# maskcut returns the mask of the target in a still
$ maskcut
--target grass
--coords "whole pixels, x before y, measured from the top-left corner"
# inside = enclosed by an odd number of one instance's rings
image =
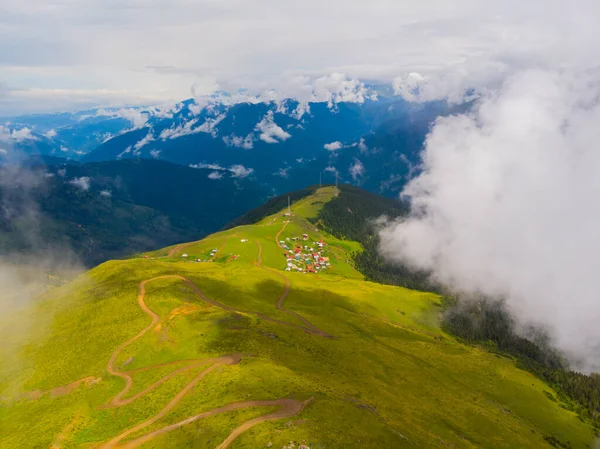
[[[167,362],[209,358],[238,352],[246,355],[238,365],[217,367],[193,388],[167,416],[133,436],[137,436],[232,402],[283,398],[314,399],[298,416],[259,424],[235,439],[230,448],[281,447],[291,441],[307,441],[311,448],[365,447],[430,447],[485,448],[550,447],[544,437],[553,437],[576,448],[588,448],[594,436],[592,429],[552,399],[551,388],[532,375],[516,368],[513,361],[461,343],[439,329],[439,298],[433,294],[366,282],[348,261],[351,252],[360,250],[360,245],[335,239],[316,229],[306,218],[315,216],[321,203],[335,196],[335,188],[327,188],[294,204],[292,218],[276,214],[252,226],[238,227],[179,248],[169,257],[170,248],[123,261],[108,262],[54,291],[29,310],[3,320],[2,333],[25,324],[36,332],[14,332],[0,352],[0,429],[0,447],[47,447],[58,440],[57,447],[91,447],[156,414],[205,367],[194,368],[174,377],[127,406],[110,409],[99,408],[123,388],[124,381],[106,373],[107,362],[116,347],[149,325],[151,319],[141,311],[136,301],[139,281],[162,275],[178,274],[192,280],[208,297],[241,312],[237,314],[206,303],[183,281],[165,278],[147,284],[146,305],[161,317],[160,324],[127,348],[118,356],[115,366],[133,370]],[[187,425],[146,443],[143,447],[217,447],[237,425],[275,409],[255,407],[216,415]],[[331,250],[332,270],[317,274],[285,273],[285,258],[275,239],[286,221],[290,220],[278,240],[307,233],[311,238],[323,238]],[[23,398],[22,392],[51,389],[87,376],[102,377],[101,382],[60,397],[45,395],[37,400]],[[286,275],[291,285],[284,306],[335,337],[330,339],[302,331],[300,319],[275,307],[286,283],[276,272]],[[130,397],[181,366],[181,364],[134,373]],[[221,248],[213,262],[194,262],[207,259],[213,248]],[[262,267],[257,266],[258,244],[262,247]]]

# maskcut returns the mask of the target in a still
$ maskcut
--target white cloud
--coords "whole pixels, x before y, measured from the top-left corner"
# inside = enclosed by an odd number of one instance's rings
[[[337,174],[339,173],[337,169],[336,168],[332,166],[329,166],[324,169],[325,172],[329,172],[332,173]]]
[[[365,168],[363,164],[359,159],[355,158],[354,163],[350,165],[349,170],[349,172],[355,181],[365,175]]]
[[[112,195],[111,191],[107,190],[102,190],[101,192],[100,190],[100,195],[105,197],[109,197],[109,199]]]
[[[57,136],[57,132],[53,129],[51,129],[44,134],[48,139],[52,139]]]
[[[116,159],[121,159],[123,156],[132,152],[132,146],[128,146],[124,151],[117,155]]]
[[[290,168],[288,167],[286,168],[280,168],[276,173],[275,171],[274,175],[279,176],[283,178],[288,178],[289,175],[288,172]]]
[[[368,152],[368,147],[365,142],[364,138],[361,138],[358,144],[359,151],[362,153],[364,153]]]
[[[597,282],[597,259],[600,252],[600,209],[598,205],[600,153],[597,149],[600,133],[597,125],[600,121],[600,83],[594,72],[533,70],[513,75],[497,92],[485,95],[473,115],[461,115],[439,119],[428,137],[423,155],[423,172],[406,187],[405,193],[412,198],[412,213],[409,219],[389,225],[382,232],[382,249],[387,256],[434,272],[437,279],[460,290],[502,296],[521,323],[540,323],[550,330],[556,344],[574,360],[582,360],[586,369],[600,370],[600,306]]]
[[[4,155],[8,154],[8,150],[4,149],[5,148],[0,148],[0,154],[4,154]]]
[[[198,123],[199,119],[194,119],[175,127],[164,129],[159,136],[163,141],[169,139],[173,139],[192,134],[199,132],[198,128],[192,130],[192,127]]]
[[[324,145],[324,148],[329,151],[335,151],[340,149],[344,147],[343,146],[341,142],[337,141]]]
[[[151,129],[144,138],[143,138],[134,145],[134,150],[135,148],[136,152],[148,144],[154,141],[155,140],[152,134],[152,133]]]
[[[68,148],[62,145],[60,147],[60,151],[63,152],[68,152],[69,150]]]
[[[247,135],[246,137],[242,137],[232,134],[231,136],[227,136],[223,137],[224,143],[228,146],[241,148],[246,149],[252,149],[254,145],[254,142],[252,134]]]
[[[90,178],[88,177],[78,177],[68,181],[68,183],[73,185],[81,189],[81,190],[88,191],[90,187]]]
[[[243,178],[247,177],[253,173],[255,169],[249,168],[247,168],[240,164],[235,164],[237,165],[232,165],[228,170],[232,173],[232,177],[237,178]]]
[[[209,180],[210,179],[217,180],[217,179],[221,179],[223,176],[224,175],[220,172],[216,171],[212,172],[208,175]]]
[[[260,132],[259,139],[267,143],[272,144],[278,143],[288,139],[292,136],[285,131],[274,122],[274,115],[273,111],[269,111],[257,125],[256,124],[255,130]]]
[[[183,136],[195,134],[203,132],[204,133],[209,133],[215,138],[217,134],[216,127],[225,117],[224,113],[214,118],[208,118],[199,126],[195,126],[199,123],[200,119],[192,119],[178,126],[163,130],[160,135],[161,140],[171,139],[175,139]]]
[[[10,136],[14,142],[22,142],[26,140],[39,140],[37,137],[32,134],[32,129],[25,127],[24,127],[17,130],[13,129],[10,134]]]
[[[217,137],[217,131],[216,127],[226,116],[224,113],[214,118],[207,118],[203,124],[197,128],[196,132],[201,132],[210,133],[213,137]]]
[[[155,158],[153,159],[158,159],[160,155],[161,151],[162,150],[151,150],[150,153],[151,157]]]
[[[134,108],[123,108],[116,110],[108,110],[101,108],[96,111],[96,116],[118,117],[130,121],[133,127],[132,129],[139,129],[145,126],[148,120],[149,116],[148,114],[138,109]]]
[[[219,170],[223,171],[228,170],[218,164],[216,164],[196,163],[198,164],[190,164],[189,166],[190,168],[203,169]]]

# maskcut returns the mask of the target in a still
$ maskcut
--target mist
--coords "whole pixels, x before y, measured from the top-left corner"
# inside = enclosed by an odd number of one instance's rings
[[[43,168],[33,169],[21,166],[15,159],[0,168],[0,238],[13,240],[13,242],[0,242],[5,251],[0,254],[0,316],[5,316],[28,305],[49,288],[60,284],[82,270],[82,265],[70,247],[61,242],[49,244],[42,238],[44,222],[43,215],[35,199],[34,192],[44,189],[49,178]]]
[[[600,372],[600,302],[598,269],[600,265],[600,127],[600,75],[591,71],[555,71],[527,70],[509,77],[495,91],[486,93],[470,113],[437,119],[423,146],[421,172],[408,183],[402,194],[411,200],[411,213],[407,218],[386,224],[380,232],[382,253],[388,258],[418,269],[431,270],[434,280],[460,292],[482,294],[505,298],[507,306],[519,323],[541,326],[548,332],[557,348],[567,356],[575,369]]]

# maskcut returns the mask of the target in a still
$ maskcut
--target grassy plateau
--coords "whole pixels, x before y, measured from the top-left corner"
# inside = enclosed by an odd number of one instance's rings
[[[463,344],[439,329],[440,298],[434,294],[368,282],[353,266],[351,254],[362,249],[359,243],[339,240],[319,230],[308,219],[316,216],[321,206],[337,194],[336,188],[327,186],[293,204],[291,217],[284,210],[257,223],[219,232],[197,242],[186,243],[119,261],[110,261],[49,292],[32,306],[0,319],[0,448],[278,448],[304,445],[310,448],[542,448],[557,444],[574,448],[592,447],[594,431],[554,399],[553,389],[531,374],[516,367],[514,360]],[[330,263],[314,274],[305,272],[317,252]],[[301,261],[296,261],[295,248],[300,244]],[[304,267],[302,272],[288,266]]]

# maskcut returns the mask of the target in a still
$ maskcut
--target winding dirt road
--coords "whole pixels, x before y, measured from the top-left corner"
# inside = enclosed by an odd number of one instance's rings
[[[128,405],[159,387],[163,383],[185,371],[206,366],[206,368],[197,375],[155,415],[122,432],[100,446],[101,449],[124,448],[134,448],[156,437],[201,419],[236,410],[255,407],[279,407],[276,411],[244,422],[234,429],[216,449],[226,449],[238,436],[262,422],[292,417],[300,413],[312,400],[301,401],[288,398],[273,400],[259,400],[233,403],[201,413],[174,424],[158,429],[121,444],[121,441],[147,427],[152,425],[164,417],[207,375],[220,366],[239,364],[243,357],[241,353],[206,359],[180,360],[126,371],[122,371],[114,364],[123,350],[144,336],[161,322],[160,316],[150,309],[145,302],[146,288],[149,283],[159,280],[174,279],[184,282],[204,301],[214,306],[233,313],[256,315],[264,320],[301,330],[307,333],[333,339],[331,335],[317,328],[302,316],[284,308],[283,303],[290,290],[290,282],[287,277],[275,270],[262,266],[262,246],[257,242],[258,247],[257,266],[262,269],[274,273],[283,279],[285,283],[284,291],[277,300],[276,305],[278,309],[300,320],[304,325],[297,325],[273,318],[258,312],[246,311],[228,306],[206,296],[191,280],[179,275],[164,275],[142,281],[139,285],[137,302],[141,310],[151,318],[151,323],[137,334],[120,345],[112,354],[107,363],[106,369],[109,374],[125,381],[124,388],[100,408],[114,408]],[[132,374],[138,372],[178,364],[184,364],[133,396],[125,398],[133,386]],[[50,392],[55,395],[67,394],[84,383],[88,385],[99,382],[102,378],[86,377],[63,387],[56,388]],[[189,244],[181,244],[169,251],[170,256]],[[286,222],[277,236],[285,229]]]
[[[240,435],[256,425],[263,422],[292,417],[300,413],[306,405],[312,402],[312,398],[305,401],[300,401],[292,399],[265,400],[263,401],[251,401],[232,403],[222,407],[210,410],[188,418],[184,420],[149,433],[124,444],[118,447],[125,449],[132,449],[154,438],[191,423],[202,419],[231,411],[255,407],[271,407],[276,406],[281,408],[275,412],[255,418],[244,423],[234,429],[224,442],[219,445],[216,449],[225,449]]]
[[[277,411],[245,422],[238,426],[217,449],[225,449],[240,435],[252,427],[262,422],[290,417],[300,413],[303,409],[312,399],[307,401],[299,401],[292,399],[284,399],[261,401],[251,401],[234,403],[202,413],[175,424],[156,430],[134,440],[118,445],[122,440],[135,433],[157,422],[169,413],[186,395],[197,384],[208,374],[221,365],[232,365],[240,363],[243,356],[239,354],[235,354],[209,359],[181,361],[175,361],[129,371],[121,371],[114,366],[119,355],[125,348],[141,338],[160,322],[160,317],[147,306],[144,300],[146,293],[146,285],[151,282],[164,279],[178,279],[188,284],[201,299],[222,309],[236,313],[252,313],[254,312],[242,312],[206,297],[198,287],[190,280],[178,275],[164,275],[143,281],[139,285],[139,290],[137,301],[139,306],[151,319],[151,323],[136,335],[119,346],[112,354],[107,364],[107,371],[112,375],[122,378],[125,382],[124,388],[106,404],[101,408],[110,408],[124,406],[142,397],[176,375],[188,370],[206,365],[210,365],[200,373],[175,396],[155,415],[121,433],[102,445],[100,449],[125,448],[133,448],[169,431],[201,419],[234,410],[252,407],[273,406],[281,407]],[[170,365],[179,363],[188,364],[170,373],[135,395],[125,399],[122,398],[130,391],[133,384],[132,373]],[[309,331],[303,327],[270,318],[259,313],[255,313],[261,318]],[[286,296],[289,289],[289,281],[286,285]]]
[[[274,274],[283,279],[285,283],[285,287],[283,292],[277,300],[276,305],[277,309],[300,320],[304,325],[304,329],[309,333],[318,335],[325,338],[334,338],[332,335],[318,328],[311,323],[303,316],[293,311],[286,309],[283,304],[290,291],[290,283],[289,278],[277,270],[267,267],[262,266],[262,245],[257,241],[258,250],[257,263],[257,267]],[[280,232],[280,234],[283,230],[284,226]]]

